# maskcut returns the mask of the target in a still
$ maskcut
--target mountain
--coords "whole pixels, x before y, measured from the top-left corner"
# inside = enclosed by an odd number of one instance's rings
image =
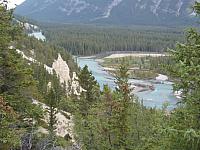
[[[136,24],[159,25],[167,25],[186,24],[191,23],[195,15],[191,7],[194,3],[195,0],[27,0],[15,9],[15,14],[22,15],[38,21],[49,22],[74,23],[92,23],[115,24],[123,24],[127,25]]]

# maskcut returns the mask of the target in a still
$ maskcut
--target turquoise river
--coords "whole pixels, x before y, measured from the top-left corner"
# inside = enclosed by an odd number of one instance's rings
[[[169,109],[174,108],[177,102],[177,98],[174,96],[173,91],[173,83],[166,81],[165,81],[162,83],[156,83],[152,81],[154,80],[140,80],[130,79],[129,82],[132,83],[137,83],[152,84],[155,88],[156,89],[152,91],[136,92],[135,95],[141,100],[143,100],[144,105],[149,107],[153,107],[162,108],[164,102],[165,103],[166,102],[170,104]],[[81,68],[87,65],[89,69],[93,74],[95,78],[98,82],[101,88],[105,85],[107,84],[110,88],[114,89],[115,88],[115,84],[114,82],[115,80],[113,76],[108,73],[109,72],[104,71],[103,67],[99,65],[97,61],[95,61],[95,59],[82,58],[78,58],[77,61],[77,62]]]

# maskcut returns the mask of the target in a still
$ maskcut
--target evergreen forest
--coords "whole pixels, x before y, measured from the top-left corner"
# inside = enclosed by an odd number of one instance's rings
[[[200,150],[200,33],[195,29],[190,29],[184,34],[180,29],[166,30],[146,28],[109,28],[89,26],[51,25],[41,27],[48,41],[43,41],[27,36],[23,24],[18,24],[14,21],[13,10],[6,10],[6,4],[0,4],[0,150]],[[81,70],[74,61],[72,54],[81,55],[92,55],[108,51],[137,51],[160,52],[166,51],[169,47],[169,57],[166,61],[171,60],[173,63],[168,62],[165,70],[175,79],[174,90],[182,90],[181,99],[173,110],[169,110],[167,102],[161,109],[147,107],[132,93],[132,89],[128,80],[130,77],[129,70],[124,60],[114,60],[120,61],[120,65],[116,66],[119,70],[114,73],[116,88],[112,91],[106,84],[101,91],[99,85],[92,73],[86,65]],[[73,82],[65,83],[60,83],[60,78],[54,70],[50,74],[44,65],[50,66],[57,58],[59,52],[63,59],[68,64],[70,71],[70,77],[73,78],[74,71],[78,76],[73,80],[78,83],[82,90],[78,91],[78,94],[74,92]],[[74,123],[70,123],[69,128],[63,131],[68,133],[62,137],[57,128],[62,122],[58,120],[61,115],[67,120],[71,120]],[[200,3],[196,2],[194,6],[194,11],[200,15]],[[24,55],[28,56],[36,61],[27,60]],[[155,69],[155,65],[149,66]],[[153,59],[149,62],[156,62]],[[161,58],[158,62],[162,62]]]
[[[122,51],[122,52],[126,51],[152,52],[166,52],[167,48],[174,48],[177,41],[182,42],[185,40],[184,35],[184,29],[180,27],[180,28],[176,27],[172,28],[160,27],[136,26],[130,27],[100,26],[88,25],[68,25],[46,24],[42,24],[43,30],[44,28],[44,33],[48,40],[53,43],[59,46],[63,47],[69,52],[74,55],[84,55],[88,56],[98,54],[106,53],[106,54],[110,53],[114,53]]]

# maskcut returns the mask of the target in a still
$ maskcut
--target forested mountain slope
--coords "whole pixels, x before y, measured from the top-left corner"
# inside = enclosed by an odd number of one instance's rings
[[[51,22],[74,23],[87,23],[120,24],[124,24],[128,25],[135,24],[158,25],[183,25],[194,23],[194,17],[195,15],[191,7],[194,3],[195,0],[46,0],[48,1],[40,0],[27,0],[17,8],[14,13],[31,18],[39,21],[46,22]]]
[[[56,65],[54,68],[53,64],[57,63],[65,63],[65,67],[69,65],[68,72],[69,80],[71,83],[72,73],[78,69],[71,55],[67,53],[63,49],[32,37],[27,36],[25,30],[27,23],[21,23],[12,18],[12,12],[7,10],[0,4],[0,29],[1,33],[0,38],[0,117],[0,149],[4,150],[11,149],[18,149],[19,147],[22,149],[42,149],[53,144],[53,138],[59,139],[56,147],[64,146],[64,147],[72,145],[74,143],[72,133],[73,128],[72,117],[70,113],[60,110],[58,101],[66,102],[66,92],[72,89],[66,89],[66,87],[69,83],[61,82],[61,75],[56,70]],[[58,61],[58,55],[63,61]],[[63,70],[64,69],[63,64],[60,64]],[[63,110],[67,107],[62,106]]]
[[[120,51],[122,52],[127,51],[153,52],[166,52],[167,48],[174,48],[177,41],[180,42],[184,41],[184,28],[167,28],[163,27],[141,26],[124,27],[108,26],[81,25],[71,25],[49,24],[43,24],[42,27],[45,35],[49,41],[59,46],[64,47],[68,51],[73,54],[78,55],[92,55],[101,53],[105,53],[111,51],[115,52]]]
[[[74,150],[100,150],[104,149],[117,150],[123,150],[127,149],[134,150],[200,150],[200,122],[199,118],[200,110],[200,84],[199,80],[200,72],[200,55],[199,51],[200,39],[200,33],[193,29],[191,29],[187,32],[186,41],[178,44],[169,54],[175,63],[167,67],[171,74],[176,78],[174,89],[182,91],[181,98],[175,109],[169,112],[168,104],[164,104],[162,109],[150,108],[146,107],[132,93],[132,89],[128,81],[129,77],[127,66],[125,62],[120,65],[118,70],[115,74],[116,90],[111,90],[106,84],[102,91],[87,66],[78,71],[78,75],[74,78],[84,90],[80,91],[79,95],[73,93],[73,89],[67,89],[66,84],[62,85],[57,75],[49,73],[44,66],[44,64],[50,65],[56,62],[72,62],[71,69],[77,70],[70,55],[64,54],[64,50],[49,42],[39,41],[23,34],[23,26],[20,27],[13,23],[12,12],[7,10],[3,5],[0,5],[0,109],[0,149],[3,150],[39,150],[43,149],[48,150],[61,150],[65,149]],[[59,132],[62,136],[57,135],[58,131],[57,125],[63,126],[63,122],[56,118],[58,115],[63,117],[64,124],[73,122],[73,128],[70,132],[66,129],[60,128]],[[200,3],[195,4],[196,13],[200,14]],[[48,116],[45,119],[43,110],[47,111]],[[60,56],[56,59],[58,51],[63,57],[63,61]],[[68,133],[64,136],[63,133]],[[69,133],[73,134],[72,137]]]

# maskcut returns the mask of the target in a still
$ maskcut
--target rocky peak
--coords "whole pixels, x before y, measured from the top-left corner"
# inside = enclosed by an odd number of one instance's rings
[[[70,80],[70,70],[66,62],[66,61],[63,60],[60,54],[58,54],[58,56],[57,60],[54,61],[52,67],[55,71],[58,76],[59,76],[60,80],[61,83],[65,83],[67,84]]]

